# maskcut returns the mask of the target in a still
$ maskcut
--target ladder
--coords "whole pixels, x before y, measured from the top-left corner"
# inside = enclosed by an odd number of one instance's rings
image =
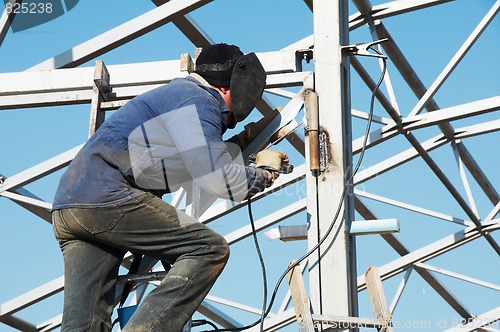
[[[394,330],[391,324],[391,313],[388,307],[384,292],[382,286],[380,275],[377,267],[369,267],[365,274],[366,283],[372,308],[374,314],[374,318],[349,317],[344,316],[320,315],[311,313],[310,303],[306,293],[301,267],[294,260],[288,264],[290,269],[288,275],[289,285],[296,318],[300,332],[315,332],[317,327],[322,326],[326,328],[331,328],[343,330],[347,330],[351,328],[375,328],[381,332],[393,332]]]

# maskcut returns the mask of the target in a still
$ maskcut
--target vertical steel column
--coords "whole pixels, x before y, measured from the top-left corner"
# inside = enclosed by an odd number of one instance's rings
[[[348,227],[354,215],[352,193],[352,188],[344,189],[352,172],[352,165],[349,75],[349,60],[341,51],[341,45],[348,45],[348,21],[347,0],[314,0],[314,57],[315,75],[314,88],[318,96],[319,138],[319,154],[321,173],[315,178],[311,172],[307,172],[307,180],[308,192],[307,209],[310,220],[309,241],[309,248],[313,248],[329,229],[331,224],[335,222],[333,229],[319,249],[311,255],[309,277],[311,302],[314,314],[346,316],[357,316],[356,268],[355,263],[355,247],[354,238],[348,236]],[[335,218],[336,211],[342,203],[339,215]],[[335,330],[346,330],[345,326]]]

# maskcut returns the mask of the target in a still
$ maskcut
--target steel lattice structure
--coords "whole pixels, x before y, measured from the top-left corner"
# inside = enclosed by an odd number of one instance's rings
[[[354,175],[351,195],[340,195],[345,204],[339,235],[349,233],[349,222],[397,218],[402,226],[399,234],[387,233],[362,237],[346,236],[340,245],[333,239],[330,246],[342,245],[349,269],[342,272],[349,278],[345,283],[337,280],[339,251],[323,253],[325,261],[319,275],[316,252],[303,265],[314,312],[326,315],[373,316],[366,297],[364,272],[368,266],[378,266],[397,330],[406,321],[433,321],[433,325],[423,327],[449,331],[494,331],[500,320],[499,242],[498,238],[500,201],[497,190],[499,178],[495,143],[498,143],[500,94],[462,97],[447,86],[448,81],[457,77],[466,85],[468,78],[460,69],[465,60],[480,65],[473,57],[481,53],[485,44],[481,38],[499,22],[500,1],[480,1],[486,10],[459,45],[448,45],[446,40],[432,43],[447,49],[448,58],[432,66],[440,68],[435,76],[425,78],[410,64],[417,55],[402,50],[420,31],[415,27],[415,35],[400,36],[397,27],[404,20],[424,17],[439,7],[439,16],[473,4],[464,0],[397,0],[373,5],[367,0],[304,0],[303,10],[311,14],[314,34],[278,50],[257,53],[268,74],[266,93],[257,108],[263,115],[271,112],[278,103],[284,103],[280,123],[271,124],[249,150],[265,147],[277,126],[295,129],[276,147],[286,149],[296,166],[293,173],[280,176],[275,186],[255,197],[255,205],[264,211],[256,222],[257,230],[262,233],[275,225],[286,225],[289,220],[330,224],[341,192],[328,192],[320,188],[335,175],[346,181],[353,164],[333,165],[336,157],[356,161],[365,153],[360,170]],[[94,67],[85,64],[170,22],[198,48],[214,42],[189,14],[213,2],[208,0],[153,0],[156,8],[24,71],[0,74],[0,111],[87,104],[91,117],[91,133],[107,111],[114,110],[134,96],[189,73],[190,58],[183,56],[173,60],[113,65],[99,61]],[[40,198],[26,187],[65,168],[79,150],[79,145],[15,174],[1,176],[0,196],[46,221],[49,228],[51,202]],[[60,328],[61,313],[42,322],[26,319],[22,312],[36,305],[40,306],[64,290],[62,276],[0,303],[0,330],[7,327],[23,331],[50,331]],[[190,190],[175,193],[166,198],[173,205],[188,210],[223,234],[237,253],[253,249],[235,247],[252,237],[251,227],[245,222],[224,233],[219,226],[231,218],[245,219],[245,204],[211,200],[211,206],[190,205]],[[199,314],[224,327],[241,326],[258,318],[259,300],[227,296],[219,286],[214,288],[199,309]],[[309,169],[308,135],[302,135],[307,91],[318,91],[320,123],[332,146],[326,149],[326,163],[316,185]],[[286,282],[270,315],[265,321],[264,331],[298,329]],[[428,287],[447,321],[442,324],[424,308],[412,308],[413,295],[408,298],[412,283]],[[379,57],[362,57],[363,47],[351,48],[356,44],[385,40],[374,46],[387,57],[387,73],[380,89],[375,89],[382,61]],[[300,255],[317,242],[317,226],[310,226],[307,241],[285,243]],[[366,144],[364,132],[369,115],[368,101],[374,90],[376,109]],[[460,260],[464,249],[479,262],[483,259],[488,268],[480,269],[474,261],[463,261],[456,270],[448,262]],[[9,26],[8,14],[3,13],[0,43],[5,39]],[[498,63],[494,60],[486,65],[493,76],[500,74]],[[158,270],[157,261],[151,260],[143,264],[143,271]],[[146,287],[137,287],[134,301],[139,301],[153,282]],[[455,281],[481,289],[462,293]],[[289,262],[284,258],[272,275],[279,276]],[[339,13],[340,28],[332,25],[331,13]],[[344,121],[344,127],[329,123],[331,115]],[[338,145],[336,139],[352,141],[352,148]],[[399,103],[400,95],[411,95],[410,102]],[[237,276],[242,272],[229,267],[228,276]],[[437,34],[420,36],[430,43]],[[123,262],[124,272],[130,265],[130,255]],[[342,91],[327,97],[322,91]],[[341,38],[331,50],[333,36]],[[336,302],[346,302],[346,308],[339,307]],[[218,286],[229,281],[222,276]],[[443,25],[443,33],[454,34]],[[273,249],[279,242],[265,244]],[[438,106],[441,97],[446,107]],[[400,306],[406,309],[399,317]],[[13,252],[17,248],[1,248]],[[254,273],[259,276],[257,264]]]

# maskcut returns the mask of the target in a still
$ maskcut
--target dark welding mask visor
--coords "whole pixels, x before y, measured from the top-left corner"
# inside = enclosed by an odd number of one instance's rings
[[[232,73],[230,85],[231,97],[231,101],[234,117],[236,122],[240,122],[246,118],[251,112],[261,98],[266,84],[266,73],[261,63],[255,53],[250,53],[240,57],[237,61]]]

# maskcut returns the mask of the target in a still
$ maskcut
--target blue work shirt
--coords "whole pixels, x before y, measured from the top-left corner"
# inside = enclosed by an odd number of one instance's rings
[[[193,183],[204,191],[218,197],[240,201],[267,187],[267,172],[257,168],[244,166],[236,136],[226,141],[221,140],[226,128],[224,119],[229,115],[229,109],[218,92],[192,76],[184,78],[178,78],[167,84],[135,97],[109,117],[80,150],[62,176],[53,203],[53,210],[71,207],[90,207],[109,206],[122,202],[147,191],[159,196]]]

